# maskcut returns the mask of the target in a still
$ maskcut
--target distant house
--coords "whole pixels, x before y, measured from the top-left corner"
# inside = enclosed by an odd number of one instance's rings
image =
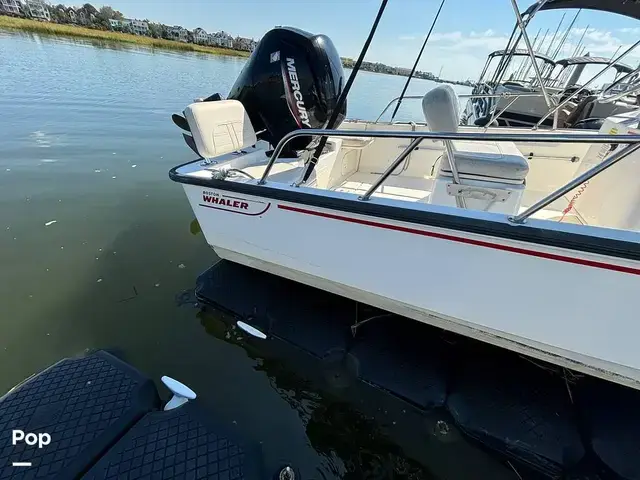
[[[69,7],[66,9],[66,13],[72,23],[77,23],[77,15],[75,10],[73,7]]]
[[[135,19],[124,19],[129,22],[129,26],[133,33],[137,35],[149,35],[149,27],[147,22]]]
[[[27,12],[30,17],[38,20],[47,21],[51,20],[50,12],[47,6],[43,1],[39,0],[25,0],[25,6]]]
[[[196,28],[193,32],[192,34],[194,43],[201,44],[209,44],[210,42],[210,37],[204,29],[200,28]]]
[[[180,26],[174,26],[168,28],[168,35],[170,39],[187,43],[189,36],[189,31],[184,28]]]
[[[219,31],[221,32],[216,32],[209,35],[209,43],[215,46],[225,48],[233,48],[233,38],[227,33],[223,31]]]
[[[20,15],[20,5],[21,5],[19,0],[0,0],[0,12],[16,15]]]
[[[255,48],[257,44],[253,39],[246,38],[242,37],[237,37],[233,44],[234,48],[240,50],[252,52]]]
[[[83,8],[82,7],[75,11],[76,15],[76,22],[83,25],[88,25],[92,23],[95,19],[96,17],[94,13],[93,12],[89,12]]]
[[[125,30],[131,33],[138,35],[148,35],[150,30],[147,22],[135,19],[125,19],[121,20],[113,19],[109,19],[110,26],[112,30],[118,30],[120,31]]]

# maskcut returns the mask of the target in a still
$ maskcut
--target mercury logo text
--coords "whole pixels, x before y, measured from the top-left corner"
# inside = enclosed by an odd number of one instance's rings
[[[308,115],[307,110],[304,104],[303,96],[300,90],[300,85],[295,64],[295,60],[291,57],[286,59],[290,82],[297,108],[301,123],[311,128]]]

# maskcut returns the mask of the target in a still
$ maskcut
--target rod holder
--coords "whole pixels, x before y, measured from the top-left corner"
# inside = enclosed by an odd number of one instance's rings
[[[196,397],[196,393],[188,387],[180,382],[168,376],[162,376],[161,380],[166,387],[172,392],[173,396],[165,406],[164,411],[175,409],[185,404],[190,400],[194,400]]]

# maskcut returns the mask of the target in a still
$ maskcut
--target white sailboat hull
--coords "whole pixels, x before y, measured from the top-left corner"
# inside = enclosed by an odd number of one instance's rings
[[[637,261],[443,228],[336,210],[184,184],[184,188],[207,241],[220,257],[344,296],[435,326],[575,370],[640,389],[640,318],[633,300],[640,290],[640,269]],[[283,186],[277,188],[311,192],[315,190]],[[324,192],[324,196],[340,196],[335,192]]]

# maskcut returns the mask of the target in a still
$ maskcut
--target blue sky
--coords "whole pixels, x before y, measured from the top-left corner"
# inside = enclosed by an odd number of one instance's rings
[[[228,1],[208,0],[114,0],[106,3],[121,11],[127,17],[144,18],[169,24],[178,24],[190,29],[201,27],[208,31],[224,30],[232,34],[257,38],[276,25],[294,26],[316,33],[323,33],[331,37],[342,56],[357,57],[380,4],[380,0],[232,0]],[[437,73],[444,64],[443,77],[462,79],[477,77],[489,52],[503,48],[513,27],[515,19],[510,0],[447,0],[418,69]],[[390,0],[366,60],[379,61],[390,65],[410,67],[428,30],[439,5],[440,0]],[[570,34],[565,48],[557,58],[571,56],[580,37],[587,27],[584,44],[592,56],[612,56],[619,46],[628,46],[640,38],[640,22],[613,14],[582,10]],[[546,49],[561,17],[566,12],[562,30],[567,28],[577,10],[541,11],[529,26],[528,31],[532,41],[539,29],[550,31],[542,50]],[[640,55],[627,58],[626,62],[636,66],[640,60]],[[517,1],[522,10],[534,1]]]

